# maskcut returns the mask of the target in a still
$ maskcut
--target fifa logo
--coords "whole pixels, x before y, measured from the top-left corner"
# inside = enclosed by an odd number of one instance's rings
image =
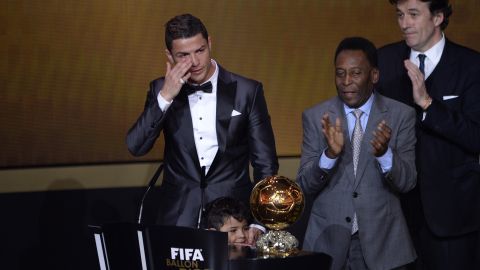
[[[181,248],[171,247],[171,259],[174,260],[178,260],[185,261],[183,260],[190,261],[204,261],[204,259],[202,254],[201,249],[186,248]]]

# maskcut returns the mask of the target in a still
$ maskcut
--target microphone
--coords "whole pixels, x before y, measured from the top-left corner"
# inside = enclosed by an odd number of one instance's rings
[[[206,167],[202,165],[201,170],[200,186],[201,192],[201,202],[200,206],[198,219],[197,224],[197,228],[200,229],[201,227],[203,215],[204,211],[205,213],[204,199],[205,195],[206,179]]]
[[[145,192],[144,193],[140,204],[138,217],[137,220],[137,224],[141,224],[143,211],[143,207],[144,201],[151,188],[153,188],[157,180],[163,169],[164,165],[165,164],[161,163],[149,183]]]

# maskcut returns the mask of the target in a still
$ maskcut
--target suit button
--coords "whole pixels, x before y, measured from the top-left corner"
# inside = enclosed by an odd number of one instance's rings
[[[352,198],[357,198],[358,197],[358,193],[357,192],[353,192],[352,196],[354,197]]]
[[[349,217],[347,217],[345,218],[346,222],[350,223],[351,222],[351,218]]]

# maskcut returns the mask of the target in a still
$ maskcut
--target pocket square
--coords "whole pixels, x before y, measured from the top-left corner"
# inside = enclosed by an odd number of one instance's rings
[[[235,110],[233,110],[231,114],[232,117],[236,116],[241,115],[241,113]]]
[[[448,96],[443,96],[443,100],[447,100],[456,98],[459,96],[457,95],[446,95]]]

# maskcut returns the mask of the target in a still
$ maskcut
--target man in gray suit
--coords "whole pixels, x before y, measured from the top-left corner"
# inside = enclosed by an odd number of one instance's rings
[[[412,108],[374,92],[374,85],[380,76],[377,66],[376,48],[371,42],[363,38],[355,37],[343,39],[337,48],[335,55],[335,81],[338,95],[303,112],[303,141],[301,161],[297,179],[312,206],[302,249],[327,253],[333,257],[332,269],[403,269],[408,264],[414,261],[416,255],[401,208],[398,194],[411,190],[416,185],[416,174],[414,149],[416,140],[415,135],[415,114]]]

